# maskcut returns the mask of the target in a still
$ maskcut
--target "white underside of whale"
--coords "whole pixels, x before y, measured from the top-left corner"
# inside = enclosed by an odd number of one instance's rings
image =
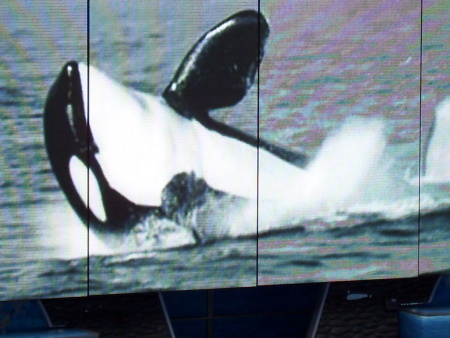
[[[89,88],[89,97],[84,89],[83,95],[89,122],[95,142],[100,150],[96,156],[111,186],[133,202],[139,204],[156,206],[161,204],[161,193],[165,186],[176,174],[184,172],[193,172],[207,182],[210,187],[224,192],[251,199],[257,199],[257,173],[258,149],[233,138],[224,136],[217,132],[209,130],[195,120],[186,119],[175,112],[160,98],[125,88],[93,67],[89,67],[89,87],[86,64],[79,65],[83,88]],[[284,161],[264,150],[259,150],[260,173],[263,177],[276,175],[284,182],[302,181],[307,178],[304,170]],[[273,188],[261,190],[268,193],[258,197],[265,199],[276,199]]]
[[[284,213],[314,213],[318,210],[336,210],[351,202],[362,187],[361,183],[382,155],[386,143],[382,122],[368,119],[356,119],[346,123],[326,140],[310,165],[303,169],[289,163],[268,152],[206,128],[194,119],[190,120],[177,114],[160,98],[126,88],[94,68],[79,64],[87,118],[99,152],[95,155],[111,187],[136,204],[160,207],[163,189],[176,174],[194,172],[197,177],[203,178],[211,188],[248,199],[248,208],[241,210],[241,221],[234,220],[226,232],[232,235],[240,235],[255,232],[257,214],[259,217],[259,231],[269,226],[272,218],[282,219]],[[87,193],[89,193],[89,207],[101,220],[105,219],[100,190],[95,182],[90,184],[89,192],[78,190],[87,205]],[[83,163],[74,159],[71,171],[73,177],[87,176]],[[90,180],[96,181],[92,174]]]

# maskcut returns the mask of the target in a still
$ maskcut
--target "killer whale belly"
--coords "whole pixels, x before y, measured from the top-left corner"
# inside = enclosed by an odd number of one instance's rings
[[[89,89],[88,121],[96,144],[99,150],[95,155],[111,187],[136,204],[157,206],[161,204],[161,195],[164,188],[177,172],[199,172],[195,160],[198,150],[195,132],[190,122],[171,113],[170,109],[157,98],[147,94],[135,92],[122,86],[93,67],[89,67],[89,87],[87,83],[87,66],[80,64],[83,86]],[[190,158],[182,151],[181,147],[188,149]]]

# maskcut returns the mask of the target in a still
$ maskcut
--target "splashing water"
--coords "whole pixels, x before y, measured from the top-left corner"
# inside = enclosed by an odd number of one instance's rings
[[[422,182],[427,183],[437,183],[450,182],[450,138],[449,134],[450,130],[450,97],[447,97],[436,107],[434,123],[431,138],[430,138],[426,152],[425,170],[425,174],[421,179]]]
[[[281,198],[274,200],[259,200],[258,205],[258,232],[263,232],[287,227],[306,219],[313,219],[326,217],[347,208],[356,202],[361,200],[366,191],[373,185],[373,176],[375,172],[379,171],[380,161],[386,146],[386,138],[384,134],[384,121],[375,119],[352,118],[345,121],[341,127],[327,138],[311,163],[304,171],[304,178],[299,182],[287,182],[291,188]],[[250,234],[252,230],[249,226],[252,213],[256,215],[256,203],[250,202],[242,213],[242,220],[231,226],[230,235],[235,236]]]
[[[41,237],[41,241],[46,248],[45,255],[67,259],[73,259],[87,257],[89,250],[89,254],[98,254],[107,255],[112,253],[112,250],[100,239],[85,226],[77,216],[68,203],[64,202],[65,203],[55,204],[43,208],[42,219],[37,223],[43,226],[40,232]],[[89,232],[89,248],[88,245],[88,230]]]

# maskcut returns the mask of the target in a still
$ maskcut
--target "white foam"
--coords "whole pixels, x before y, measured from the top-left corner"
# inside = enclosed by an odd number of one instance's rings
[[[269,172],[261,177],[259,183],[271,190],[271,194],[264,193],[265,198],[258,200],[258,229],[260,233],[293,225],[302,220],[328,217],[348,208],[362,199],[374,183],[375,176],[379,173],[380,161],[383,155],[386,144],[383,121],[374,119],[353,118],[345,121],[343,125],[326,139],[309,166],[297,176],[298,180],[291,180],[296,177],[279,176],[275,179],[269,180],[276,172]],[[250,201],[242,211],[240,221],[231,225],[230,232],[231,236],[248,235],[255,231],[256,202]],[[270,170],[269,164],[264,170]]]
[[[67,202],[57,202],[43,208],[38,224],[42,225],[40,228],[40,238],[42,245],[47,249],[43,251],[47,257],[51,257],[63,259],[74,259],[87,257],[89,250],[89,254],[107,254],[111,253],[111,249],[106,246],[91,230],[89,233],[89,249],[88,247],[88,229],[81,221]]]
[[[425,169],[425,175],[421,178],[421,182],[426,183],[431,183],[450,182],[450,97],[446,97],[436,108],[433,134],[431,136],[426,153]]]

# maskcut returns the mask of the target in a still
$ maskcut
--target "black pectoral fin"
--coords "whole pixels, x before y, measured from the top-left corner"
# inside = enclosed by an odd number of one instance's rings
[[[185,57],[172,80],[163,93],[165,99],[173,109],[184,115],[188,112],[206,112],[213,109],[234,105],[240,101],[254,82],[258,67],[263,57],[265,43],[269,34],[269,26],[263,15],[253,10],[246,10],[233,15],[214,27],[201,37]]]

